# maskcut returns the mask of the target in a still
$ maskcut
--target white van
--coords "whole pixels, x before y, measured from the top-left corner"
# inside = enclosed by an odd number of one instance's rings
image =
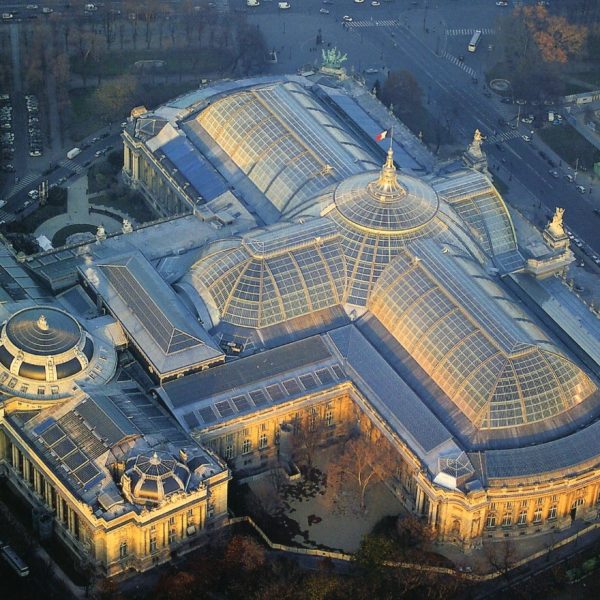
[[[290,3],[286,1],[282,2],[279,2],[278,5],[279,9],[290,9],[291,7]]]
[[[246,4],[247,4],[248,7],[256,7],[260,5],[260,4],[259,0],[247,0]]]

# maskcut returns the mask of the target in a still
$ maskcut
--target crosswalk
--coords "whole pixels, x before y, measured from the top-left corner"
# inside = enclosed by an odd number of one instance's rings
[[[472,36],[477,30],[481,31],[483,35],[495,35],[495,30],[492,28],[481,28],[477,29],[473,28],[461,28],[457,29],[446,29],[446,36]]]
[[[81,165],[69,159],[64,159],[58,162],[59,166],[65,168],[78,174],[79,174],[85,171],[85,168]]]
[[[347,23],[348,28],[357,28],[380,27],[396,27],[400,24],[397,20],[393,19],[387,19],[383,20],[360,20]]]
[[[492,136],[488,136],[486,142],[491,143],[506,142],[517,138],[521,136],[518,130],[512,130],[512,129],[508,131],[504,131]]]
[[[445,51],[442,58],[449,60],[449,61],[465,71],[469,75],[472,77],[476,77],[476,71],[457,58],[457,57]]]
[[[5,224],[3,223],[8,223],[13,221],[16,220],[16,216],[12,213],[8,213],[2,210],[0,210],[0,223]]]
[[[30,186],[31,182],[39,178],[39,173],[30,173],[23,177],[18,183],[13,185],[8,191],[5,197],[9,198],[17,194],[24,189]]]

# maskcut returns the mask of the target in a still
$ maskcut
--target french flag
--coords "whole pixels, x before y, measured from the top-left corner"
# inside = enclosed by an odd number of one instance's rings
[[[387,137],[388,131],[389,130],[385,130],[380,133],[374,138],[376,142],[379,142],[383,140]]]

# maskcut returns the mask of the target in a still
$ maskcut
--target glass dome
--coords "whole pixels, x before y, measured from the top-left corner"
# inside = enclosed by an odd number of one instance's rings
[[[386,161],[377,179],[373,179],[373,172],[364,173],[345,179],[336,187],[333,198],[335,206],[341,215],[353,225],[373,232],[387,234],[399,234],[417,230],[429,223],[435,216],[438,210],[439,203],[436,192],[421,180],[406,176],[398,177],[393,160],[393,153],[390,148]]]
[[[242,327],[263,328],[343,303],[346,269],[339,242],[339,235],[332,223],[324,219],[316,219],[310,223],[289,225],[273,230],[256,232],[246,235],[234,248],[220,249],[197,262],[192,271],[192,280],[196,289],[208,305],[216,305],[221,320]]]

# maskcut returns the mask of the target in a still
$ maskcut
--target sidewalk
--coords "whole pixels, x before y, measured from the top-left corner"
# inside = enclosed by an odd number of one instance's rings
[[[36,237],[43,235],[52,240],[58,231],[70,225],[82,225],[87,224],[97,227],[103,225],[107,233],[119,232],[123,224],[121,222],[104,214],[91,213],[87,192],[87,176],[83,175],[74,180],[73,182],[67,189],[68,198],[67,203],[67,213],[56,216],[46,221],[36,229],[34,234]]]

